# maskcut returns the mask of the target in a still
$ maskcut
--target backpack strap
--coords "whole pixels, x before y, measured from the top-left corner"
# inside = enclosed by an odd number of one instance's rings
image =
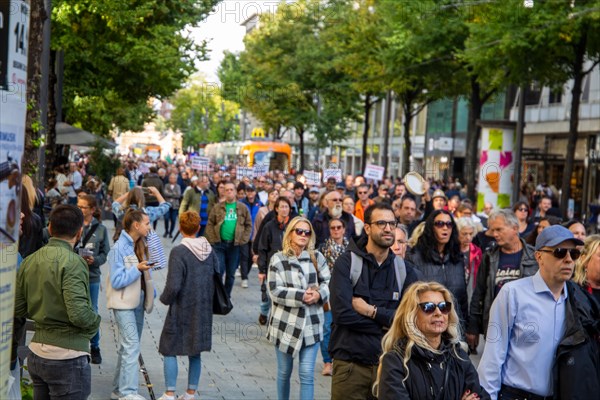
[[[397,256],[396,256],[394,260],[394,265],[397,283],[398,285],[398,294],[401,295],[402,291],[407,275],[406,266],[403,259],[401,257]]]
[[[351,257],[350,278],[352,283],[352,287],[355,287],[362,273],[363,261],[362,257],[358,256],[358,255],[351,251],[350,250]]]

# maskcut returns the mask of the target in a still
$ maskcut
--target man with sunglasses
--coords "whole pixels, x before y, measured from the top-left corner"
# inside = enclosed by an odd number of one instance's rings
[[[489,313],[492,303],[502,287],[507,283],[525,277],[534,275],[538,270],[538,264],[536,260],[533,247],[527,244],[519,235],[519,220],[511,210],[503,209],[492,212],[488,221],[489,231],[496,242],[496,246],[485,252],[481,264],[474,277],[475,287],[471,300],[469,318],[466,333],[466,338],[472,353],[476,353],[480,334],[486,334],[489,318]]]
[[[351,240],[347,251],[338,257],[333,268],[330,284],[330,298],[333,322],[329,348],[329,352],[333,359],[333,372],[331,398],[335,400],[355,400],[373,399],[372,386],[376,379],[379,357],[382,351],[381,340],[384,334],[390,327],[396,310],[404,292],[412,283],[419,280],[420,276],[413,268],[400,264],[405,269],[406,277],[401,289],[396,273],[396,255],[389,249],[394,243],[397,223],[391,205],[384,203],[379,203],[367,208],[365,215],[364,234],[357,241]],[[354,285],[351,276],[353,257],[362,258],[362,269]]]
[[[582,320],[597,318],[597,305],[575,284],[570,281],[580,251],[575,247],[584,244],[567,229],[558,224],[545,229],[536,239],[535,256],[540,268],[535,275],[507,283],[503,286],[491,307],[486,345],[478,369],[481,384],[493,398],[514,399],[586,398],[597,395],[599,386],[598,367],[598,340],[590,337],[590,326],[584,330]],[[597,335],[598,331],[595,327],[593,335]]]
[[[327,208],[322,212],[316,214],[311,222],[316,235],[316,242],[318,246],[330,237],[329,222],[332,219],[339,219],[343,220],[346,226],[344,236],[348,239],[354,238],[355,234],[354,221],[352,215],[344,211],[342,205],[343,197],[338,191],[334,190],[326,194],[325,201],[325,205]]]

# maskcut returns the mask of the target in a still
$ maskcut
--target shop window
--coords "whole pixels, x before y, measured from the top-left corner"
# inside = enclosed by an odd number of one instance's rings
[[[554,104],[561,103],[562,95],[562,89],[554,90],[551,89],[549,95],[549,104]]]

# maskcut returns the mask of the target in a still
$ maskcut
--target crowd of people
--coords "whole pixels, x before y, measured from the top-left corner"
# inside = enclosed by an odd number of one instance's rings
[[[362,176],[345,175],[340,182],[331,177],[322,185],[309,185],[303,175],[274,171],[255,177],[236,177],[236,168],[215,166],[203,171],[159,161],[143,174],[134,160],[125,160],[108,182],[103,182],[83,163],[56,168],[44,194],[28,179],[23,179],[20,254],[16,299],[14,343],[21,339],[25,318],[33,319],[36,327],[27,362],[37,398],[57,398],[56,389],[66,381],[82,382],[71,390],[71,398],[86,398],[90,393],[90,364],[101,364],[98,306],[102,264],[109,264],[106,285],[107,307],[113,312],[119,333],[119,349],[111,399],[140,399],[138,361],[145,312],[151,312],[156,298],[169,307],[158,349],[164,360],[165,400],[176,399],[177,356],[189,357],[188,386],[178,399],[195,399],[201,372],[201,353],[211,350],[215,274],[230,297],[239,271],[241,289],[246,289],[254,269],[259,283],[257,319],[275,348],[277,398],[289,399],[294,360],[298,363],[301,399],[313,399],[316,359],[320,351],[324,364],[321,374],[331,377],[331,399],[506,399],[583,398],[600,391],[600,235],[587,236],[583,221],[563,221],[556,207],[555,192],[543,185],[529,195],[524,187],[521,199],[508,209],[498,209],[488,202],[478,210],[458,182],[427,181],[423,196],[410,193],[400,178],[368,183]],[[168,268],[165,287],[154,288],[152,270]],[[486,340],[477,370],[468,357],[478,352],[481,337]],[[161,238],[180,243],[166,255]],[[114,224],[115,235],[110,239],[106,220]],[[11,369],[19,368],[14,348]]]

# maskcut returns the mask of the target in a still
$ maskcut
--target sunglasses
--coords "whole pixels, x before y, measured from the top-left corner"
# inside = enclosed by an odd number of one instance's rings
[[[335,202],[341,202],[344,200],[337,198],[333,199],[328,200],[330,201]]]
[[[330,226],[330,229],[333,230],[339,230],[343,229],[343,226],[342,225],[339,225],[335,226]]]
[[[572,260],[577,260],[581,255],[581,251],[575,248],[568,249],[566,248],[556,248],[553,250],[546,250],[542,249],[538,251],[543,252],[551,253],[555,258],[563,260],[567,255],[567,251],[569,253]]]
[[[444,301],[437,304],[430,302],[419,303],[418,305],[422,311],[426,314],[433,314],[435,311],[436,307],[439,309],[442,314],[446,315],[450,313],[452,307],[452,303]]]
[[[297,228],[293,231],[299,236],[304,236],[308,237],[311,236],[312,232],[310,229],[305,229]]]
[[[453,225],[451,221],[434,221],[433,225],[436,227],[441,228],[445,227],[444,226],[450,229],[451,229]]]
[[[517,211],[526,212],[528,212],[528,209],[526,208],[518,208]]]
[[[369,192],[363,191],[357,193],[360,195],[362,194],[366,194]]]

